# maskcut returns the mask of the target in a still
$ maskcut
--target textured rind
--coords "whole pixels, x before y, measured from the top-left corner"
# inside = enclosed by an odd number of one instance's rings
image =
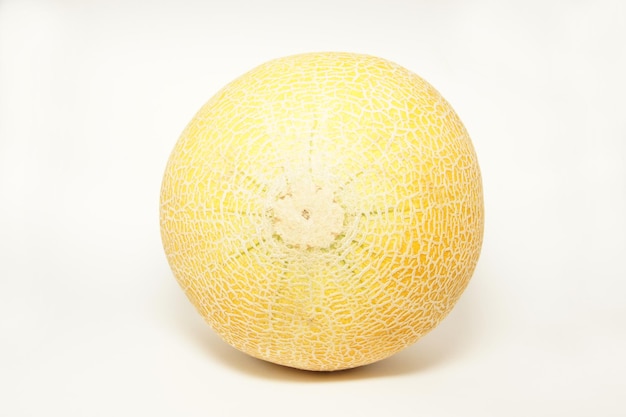
[[[194,306],[223,339],[236,348],[258,358],[288,366],[312,370],[339,370],[375,362],[398,352],[431,330],[448,314],[467,285],[478,260],[483,234],[483,203],[480,170],[470,138],[456,113],[434,88],[418,76],[394,63],[371,56],[346,53],[313,53],[281,58],[261,65],[226,86],[200,109],[182,134],[169,159],[162,184],[160,214],[162,241],[172,271]]]

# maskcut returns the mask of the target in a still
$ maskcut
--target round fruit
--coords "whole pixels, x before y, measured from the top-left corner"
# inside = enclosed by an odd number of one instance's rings
[[[470,137],[453,109],[432,86],[410,71],[378,57],[346,53],[312,53],[282,58],[265,63],[230,83],[203,106],[183,132],[167,163],[161,191],[160,222],[165,253],[176,278],[197,310],[226,342],[252,356],[287,366],[312,370],[336,370],[359,366],[386,358],[411,344],[438,324],[449,312],[465,288],[477,263],[483,236],[483,204],[480,171]]]

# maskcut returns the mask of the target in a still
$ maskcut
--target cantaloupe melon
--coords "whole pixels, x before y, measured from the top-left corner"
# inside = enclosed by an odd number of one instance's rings
[[[478,260],[483,236],[483,200],[480,170],[469,135],[450,104],[426,81],[399,65],[377,57],[348,53],[309,53],[272,60],[235,79],[208,101],[185,128],[169,159],[161,188],[160,222],[163,245],[175,277],[196,309],[226,342],[252,356],[286,366],[310,370],[340,370],[379,361],[407,347],[436,326],[448,314],[468,284]]]

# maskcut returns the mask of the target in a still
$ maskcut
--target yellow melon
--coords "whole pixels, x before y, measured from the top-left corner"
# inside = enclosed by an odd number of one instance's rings
[[[340,370],[380,361],[413,343],[445,318],[467,285],[479,257],[483,232],[483,203],[481,177],[473,145],[457,114],[435,89],[423,79],[399,65],[377,57],[347,53],[311,53],[277,59],[261,65],[228,84],[201,108],[181,135],[169,159],[162,184],[160,207],[160,222],[163,245],[175,277],[194,306],[216,332],[232,346],[255,357],[291,367],[312,370]]]

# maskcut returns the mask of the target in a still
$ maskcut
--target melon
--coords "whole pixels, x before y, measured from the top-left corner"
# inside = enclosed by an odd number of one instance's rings
[[[378,57],[351,53],[325,52],[282,57],[260,65],[226,85],[202,107],[184,129],[169,158],[162,183],[160,199],[160,229],[165,253],[173,274],[193,305],[219,336],[235,348],[257,358],[295,368],[322,371],[346,369],[373,363],[399,352],[433,329],[452,309],[469,282],[478,260],[483,236],[483,198],[480,169],[469,134],[450,104],[428,82],[400,65]]]

